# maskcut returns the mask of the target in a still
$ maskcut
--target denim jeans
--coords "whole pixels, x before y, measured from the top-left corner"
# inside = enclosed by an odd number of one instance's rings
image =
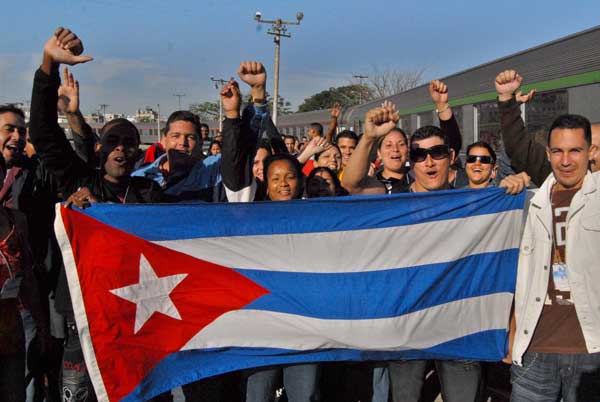
[[[280,377],[283,376],[283,383],[287,397],[289,402],[311,402],[319,400],[318,393],[318,364],[299,364],[290,366],[259,369],[249,374],[247,378],[247,383],[246,402],[271,402],[275,400],[275,392],[280,382]]]
[[[518,402],[534,401],[539,402],[554,402],[560,400],[561,395],[564,402],[600,402],[600,353],[592,354],[563,354],[541,353],[526,353],[523,357],[521,366],[512,365],[511,370],[511,379],[512,387],[511,402]]]
[[[375,367],[373,371],[373,391],[372,402],[388,402],[390,384],[389,377],[389,371],[388,367]]]
[[[441,386],[443,402],[474,402],[477,398],[481,376],[481,367],[480,362],[460,360],[436,360],[435,364]],[[426,372],[427,360],[414,360],[412,361],[398,361],[389,363],[391,388],[394,402],[419,402]]]

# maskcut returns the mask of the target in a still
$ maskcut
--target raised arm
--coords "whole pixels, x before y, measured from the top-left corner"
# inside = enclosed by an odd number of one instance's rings
[[[221,96],[226,118],[223,125],[223,139],[221,173],[228,200],[242,202],[253,201],[256,189],[256,184],[252,172],[252,165],[259,133],[262,126],[262,120],[268,117],[265,101],[266,87],[266,71],[261,63],[252,61],[253,62],[242,62],[238,70],[238,75],[242,81],[250,86],[253,103],[253,108],[240,119],[241,96],[238,84],[233,80],[224,87]]]
[[[331,110],[331,115],[330,124],[327,132],[325,136],[325,138],[329,143],[333,143],[333,138],[337,128],[338,124],[338,119],[341,113],[341,107],[339,103],[335,103]]]
[[[396,127],[400,117],[393,104],[386,101],[382,107],[369,110],[365,116],[364,133],[356,148],[352,154],[344,170],[344,174],[342,180],[342,185],[351,195],[374,194],[384,194],[386,191],[385,186],[374,177],[368,176],[370,165],[369,160],[369,156],[373,146],[377,143],[379,138],[383,137]]]
[[[498,104],[503,142],[512,165],[517,172],[525,171],[536,185],[540,186],[551,172],[551,167],[547,159],[546,151],[544,146],[535,141],[533,133],[527,133],[521,114],[519,104],[515,98],[514,94],[524,79],[514,70],[507,70],[499,73],[495,80],[495,85],[498,96]]]
[[[80,102],[80,96],[79,83],[67,67],[64,67],[63,74],[63,79],[58,91],[58,110],[65,114],[73,135],[73,142],[75,151],[79,157],[93,167],[95,164],[94,154],[95,150],[96,140],[91,127],[86,122],[79,108]]]
[[[462,138],[459,127],[449,103],[449,97],[448,88],[446,84],[438,80],[434,80],[430,82],[429,91],[431,98],[436,108],[440,123],[440,127],[447,137],[451,148],[455,151],[455,155],[459,155],[462,145]]]
[[[74,33],[64,28],[58,28],[45,45],[44,49],[42,65],[35,74],[32,93],[31,104],[30,137],[37,153],[43,161],[48,171],[54,175],[61,189],[76,177],[86,173],[88,169],[84,162],[77,157],[57,121],[57,112],[58,90],[60,83],[58,71],[60,63],[72,65],[86,62],[93,59],[87,56],[80,56],[83,50],[83,45]]]

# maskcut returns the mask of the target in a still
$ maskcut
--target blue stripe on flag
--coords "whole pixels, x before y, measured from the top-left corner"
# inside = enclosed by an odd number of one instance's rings
[[[393,317],[461,299],[503,292],[514,293],[518,249],[510,249],[499,252],[477,254],[455,261],[414,267],[389,270],[347,273],[313,273],[279,272],[259,270],[236,270],[265,288],[271,292],[246,306],[245,309],[266,310],[307,316],[324,319],[367,319]]]
[[[515,196],[506,195],[503,188],[472,189],[375,196],[344,197],[283,202],[201,204],[147,205],[96,204],[82,212],[106,224],[150,241],[159,241],[214,237],[327,232],[382,228],[461,218],[477,215],[490,214],[523,208],[525,193]],[[146,224],[140,224],[139,215],[147,218]],[[377,203],[377,210],[373,209],[373,203]]]
[[[184,351],[172,354],[159,363],[134,391],[121,400],[125,402],[134,402],[143,401],[178,386],[208,377],[242,369],[284,364],[337,361],[371,361],[425,359],[464,359],[480,361],[500,361],[505,355],[507,336],[506,330],[490,330],[459,338],[427,349],[390,352],[365,351],[345,349],[332,349],[308,352],[263,348],[236,348]]]

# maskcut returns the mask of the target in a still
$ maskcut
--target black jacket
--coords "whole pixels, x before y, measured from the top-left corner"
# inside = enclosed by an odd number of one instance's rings
[[[37,153],[47,169],[55,178],[59,189],[66,197],[75,192],[81,187],[87,187],[101,202],[122,202],[116,194],[122,192],[126,193],[124,203],[142,203],[161,202],[161,190],[154,181],[143,178],[130,178],[125,189],[119,188],[106,181],[102,170],[95,169],[79,158],[71,146],[57,120],[57,93],[60,82],[58,70],[54,70],[49,77],[39,68],[35,75],[33,86],[31,102],[30,137]]]

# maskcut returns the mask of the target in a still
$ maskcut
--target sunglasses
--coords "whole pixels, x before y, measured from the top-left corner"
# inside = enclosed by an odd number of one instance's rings
[[[482,164],[492,164],[496,161],[490,156],[476,155],[467,155],[466,159],[466,163],[476,163],[476,161],[478,161]]]
[[[437,145],[429,148],[411,147],[410,154],[410,160],[415,163],[422,162],[427,159],[428,154],[433,160],[441,160],[450,157],[450,150],[448,145]]]

